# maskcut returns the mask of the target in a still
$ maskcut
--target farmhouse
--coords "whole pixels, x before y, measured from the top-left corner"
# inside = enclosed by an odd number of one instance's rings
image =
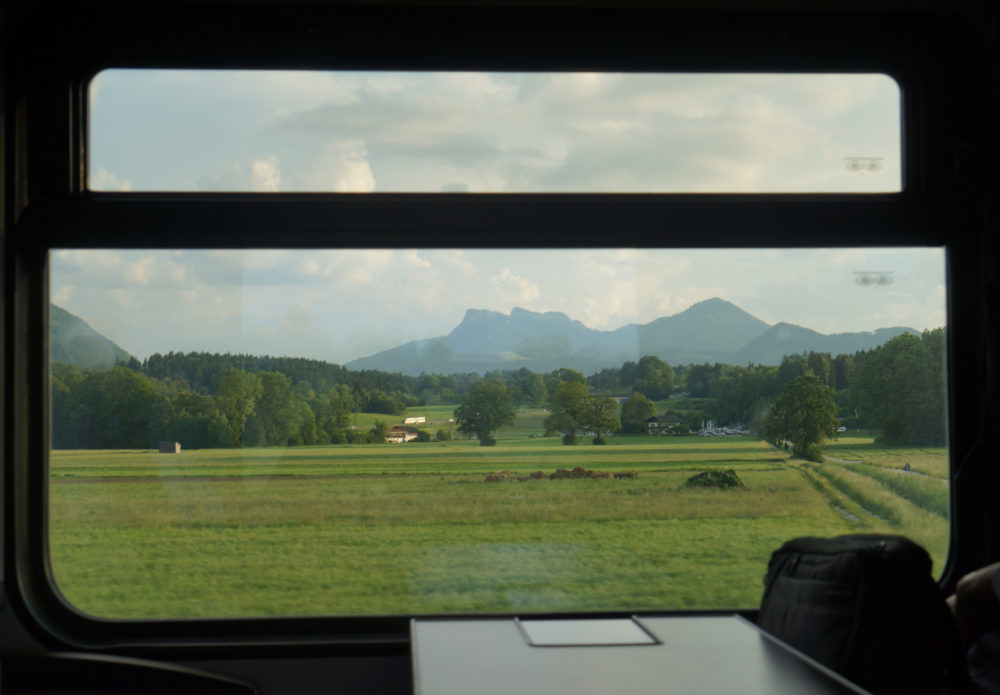
[[[406,426],[394,426],[387,431],[385,441],[389,443],[403,443],[411,441],[417,438],[418,432],[417,428]]]
[[[682,423],[682,418],[674,414],[666,414],[662,416],[654,416],[646,420],[647,426],[647,430],[649,434],[654,434],[663,430],[667,430]]]

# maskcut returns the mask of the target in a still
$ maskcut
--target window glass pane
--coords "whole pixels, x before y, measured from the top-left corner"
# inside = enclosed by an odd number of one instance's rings
[[[900,98],[897,83],[883,74],[687,74],[206,71],[113,69],[98,74],[90,88],[89,188],[96,191],[543,192],[894,192],[900,190]]]
[[[396,250],[242,251],[56,250],[50,253],[52,418],[49,545],[54,578],[68,600],[86,613],[122,618],[464,612],[528,612],[751,607],[757,605],[769,553],[792,536],[871,532],[905,533],[929,548],[939,573],[947,553],[949,505],[944,352],[945,284],[942,248],[799,250]]]

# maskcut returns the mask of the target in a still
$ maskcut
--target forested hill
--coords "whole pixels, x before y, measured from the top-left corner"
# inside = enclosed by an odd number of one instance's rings
[[[55,305],[50,305],[50,355],[53,362],[79,365],[85,367],[108,368],[119,362],[128,361],[131,357],[127,352],[113,342],[97,332],[80,318]]]
[[[277,357],[255,355],[207,353],[203,352],[179,353],[171,352],[165,355],[157,353],[150,356],[140,365],[131,365],[145,375],[161,380],[183,380],[190,389],[198,393],[211,395],[216,392],[219,376],[229,370],[240,370],[250,373],[277,372],[286,376],[293,385],[303,382],[315,388],[323,388],[331,385],[344,384],[356,389],[410,392],[416,379],[387,371],[367,370],[350,370],[337,364],[305,358]]]
[[[400,374],[371,370],[351,371],[334,364],[298,358],[202,353],[155,354],[142,363],[132,358],[109,369],[85,368],[75,364],[52,364],[52,439],[54,448],[149,448],[161,440],[179,439],[186,448],[334,443],[356,440],[349,424],[349,415],[357,411],[399,415],[406,407],[428,402],[456,403],[477,375],[407,377]]]
[[[735,358],[729,361],[734,364],[780,364],[785,356],[811,352],[826,353],[833,355],[850,354],[864,350],[871,350],[883,345],[891,339],[905,333],[920,335],[916,330],[904,327],[881,328],[871,332],[840,333],[827,335],[802,327],[786,323],[778,323],[767,330],[736,353]]]

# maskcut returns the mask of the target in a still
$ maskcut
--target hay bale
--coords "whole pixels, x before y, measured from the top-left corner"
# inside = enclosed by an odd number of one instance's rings
[[[568,470],[560,468],[547,477],[552,480],[569,479],[611,479],[612,473],[586,469],[580,465],[572,470]]]
[[[618,472],[614,473],[614,479],[634,479],[638,477],[637,471],[625,471],[623,472]]]
[[[737,488],[744,488],[746,487],[734,469],[729,469],[722,471],[705,471],[689,478],[686,482],[686,487],[710,487],[722,489]]]
[[[484,482],[502,482],[508,480],[516,479],[516,477],[510,470],[504,470],[498,473],[491,473],[486,475]]]

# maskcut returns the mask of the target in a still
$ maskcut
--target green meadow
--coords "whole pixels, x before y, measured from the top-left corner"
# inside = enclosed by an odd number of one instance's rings
[[[650,610],[753,607],[759,603],[768,557],[783,541],[798,535],[886,532],[908,534],[933,552],[936,573],[946,559],[948,531],[947,453],[945,449],[898,450],[874,446],[871,439],[843,438],[824,447],[829,461],[817,465],[789,459],[786,453],[752,438],[612,436],[607,446],[563,446],[558,437],[541,437],[543,411],[527,413],[490,448],[468,440],[403,444],[184,451],[176,456],[146,451],[53,451],[50,464],[50,555],[55,582],[68,601],[84,612],[110,618],[218,617],[283,615]],[[520,476],[578,466],[609,473],[635,471],[638,477],[483,482],[488,473],[508,470]],[[685,487],[686,479],[701,471],[735,468],[746,487],[726,490]],[[450,411],[427,413],[430,432],[446,426]]]

